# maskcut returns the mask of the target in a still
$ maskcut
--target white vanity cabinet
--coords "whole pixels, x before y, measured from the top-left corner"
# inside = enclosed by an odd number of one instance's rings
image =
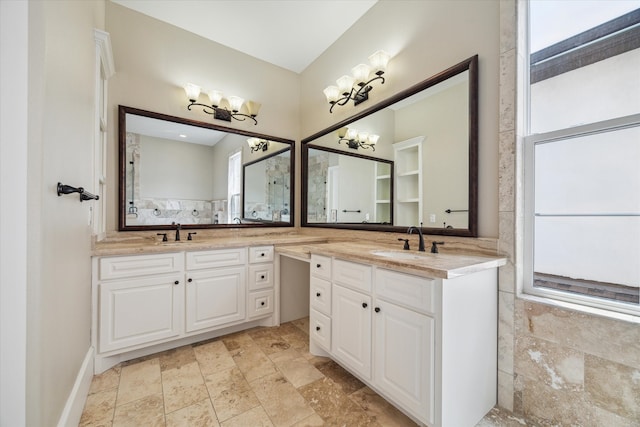
[[[274,249],[270,246],[262,246],[186,251],[170,253],[94,257],[93,262],[92,297],[93,301],[92,342],[97,351],[94,360],[95,373],[100,373],[122,361],[256,326],[273,326],[275,306]]]
[[[375,298],[373,310],[374,349],[373,354],[375,362],[373,376],[374,383],[400,404],[421,420],[432,424],[434,420],[435,392],[435,329],[436,321],[430,299],[435,289],[434,280],[408,275],[384,269],[375,269]]]
[[[244,320],[246,315],[246,270],[247,248],[235,248],[233,249],[187,252],[186,255],[186,332],[191,332],[207,329],[237,321]]]
[[[328,257],[312,254],[310,262],[310,309],[309,320],[310,346],[318,346],[317,352],[327,352],[331,350],[331,317],[332,301],[331,266],[332,260]]]
[[[372,341],[371,332],[372,328],[371,309],[371,266],[338,260],[334,260],[332,264],[332,335],[331,354],[339,361],[366,380],[371,380],[371,345]]]
[[[430,278],[324,256],[323,269],[330,272],[331,305],[325,309],[313,292],[320,278],[314,264],[319,257],[312,253],[311,278],[310,351],[315,354],[328,355],[353,373],[373,389],[417,421],[429,426],[473,426],[496,404],[497,326],[497,268],[491,268],[452,279]],[[331,334],[327,340],[320,332],[325,326],[323,322],[331,325]]]
[[[274,283],[275,283],[273,262],[274,258],[274,250],[273,246],[259,246],[249,248],[249,259],[248,300],[247,304],[248,316],[250,319],[272,314],[275,306],[274,296]]]
[[[99,259],[97,276],[100,281],[98,287],[98,351],[107,352],[178,336],[182,330],[184,283],[182,254],[162,254],[103,258]]]

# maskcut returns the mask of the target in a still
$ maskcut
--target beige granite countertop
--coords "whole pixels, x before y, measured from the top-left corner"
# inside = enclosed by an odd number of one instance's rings
[[[106,256],[133,255],[188,251],[194,251],[265,245],[295,245],[321,242],[325,242],[327,238],[294,234],[273,234],[253,236],[242,236],[208,237],[200,238],[194,235],[194,240],[190,241],[186,240],[186,236],[180,241],[161,242],[155,235],[151,235],[143,237],[121,238],[95,243],[92,252],[92,256]]]
[[[303,250],[313,254],[336,257],[347,260],[364,263],[427,277],[450,279],[492,268],[499,267],[506,264],[506,257],[442,252],[437,254],[432,254],[428,252],[419,252],[415,250],[407,251],[402,250],[395,246],[362,243],[341,242],[337,243],[324,243],[303,245]],[[390,256],[384,256],[379,253],[385,253]]]
[[[278,233],[250,236],[213,236],[209,235],[197,236],[191,241],[186,240],[163,242],[154,233],[139,235],[123,235],[95,243],[92,252],[93,256],[110,256],[133,255],[189,251],[197,251],[250,246],[275,245],[277,253],[301,260],[308,260],[314,254],[337,257],[343,259],[377,266],[423,276],[449,279],[491,268],[495,268],[506,264],[506,258],[501,256],[479,255],[457,251],[448,251],[443,247],[438,255],[427,252],[409,251],[400,250],[398,246],[373,241],[347,242],[346,241],[327,243],[327,237],[290,233]]]

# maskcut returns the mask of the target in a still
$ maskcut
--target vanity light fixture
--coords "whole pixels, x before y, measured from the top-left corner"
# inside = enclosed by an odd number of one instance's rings
[[[226,99],[222,92],[213,90],[207,92],[211,105],[199,103],[197,101],[201,91],[200,87],[191,83],[187,83],[184,88],[190,103],[187,107],[190,111],[192,106],[202,106],[205,113],[213,115],[215,119],[224,120],[229,122],[233,119],[244,122],[247,118],[253,120],[256,126],[258,121],[255,118],[258,114],[261,104],[254,101],[246,101],[242,98],[235,96],[230,96]],[[249,114],[239,113],[244,104],[248,113]],[[226,105],[230,106],[227,109]]]
[[[251,149],[251,153],[262,150],[263,151],[267,151],[268,147],[268,142],[267,140],[263,140],[255,137],[253,137],[246,140]]]
[[[364,64],[360,64],[352,68],[352,76],[345,75],[336,80],[337,86],[329,86],[323,91],[327,99],[331,106],[329,110],[331,114],[335,105],[344,105],[353,100],[355,106],[368,99],[368,94],[373,88],[370,84],[376,80],[381,80],[381,84],[384,84],[385,80],[382,76],[385,72],[391,55],[380,49],[369,57],[370,65]]]
[[[375,152],[375,145],[379,139],[379,135],[371,134],[367,132],[363,132],[352,128],[344,127],[338,130],[339,144],[344,141],[350,149],[357,149],[360,147],[367,149],[371,148]]]

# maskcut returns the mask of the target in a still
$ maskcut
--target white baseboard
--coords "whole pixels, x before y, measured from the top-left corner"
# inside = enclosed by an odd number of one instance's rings
[[[57,425],[59,427],[77,427],[79,423],[90,387],[93,376],[94,368],[94,348],[90,347],[77,375],[76,380],[67,401],[61,416]]]

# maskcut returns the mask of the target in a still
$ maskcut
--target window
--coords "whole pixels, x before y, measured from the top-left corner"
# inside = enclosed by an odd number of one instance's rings
[[[241,216],[241,206],[242,172],[242,152],[240,151],[229,156],[228,179],[228,223],[232,223],[240,221]]]
[[[529,128],[525,141],[525,292],[538,295],[629,314],[640,314],[640,1],[560,1],[530,0],[529,5]]]

